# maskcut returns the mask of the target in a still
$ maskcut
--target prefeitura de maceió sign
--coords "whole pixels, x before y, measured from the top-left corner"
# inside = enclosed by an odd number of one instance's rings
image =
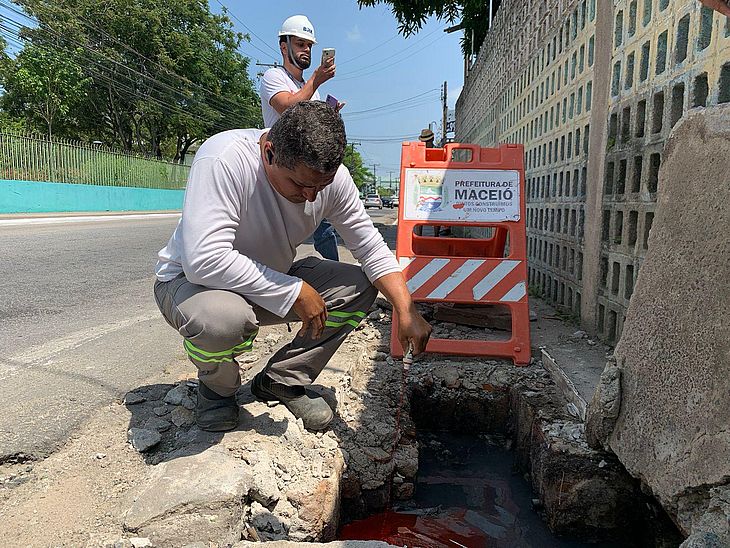
[[[460,221],[485,222],[519,221],[520,217],[520,196],[519,173],[513,170],[465,170],[433,169],[405,169],[404,218],[410,220]]]

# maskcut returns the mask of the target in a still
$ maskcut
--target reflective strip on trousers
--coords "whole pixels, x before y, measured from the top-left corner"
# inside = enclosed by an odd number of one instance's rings
[[[345,325],[349,325],[353,327],[357,327],[362,319],[366,317],[366,313],[361,311],[350,312],[333,311],[329,312],[329,317],[338,319],[340,321],[328,320],[325,322],[325,326],[335,328],[344,327]]]
[[[204,363],[226,363],[231,361],[235,356],[245,352],[251,351],[253,346],[253,342],[258,333],[258,331],[250,336],[247,340],[227,350],[216,352],[209,352],[196,347],[189,339],[184,339],[184,344],[187,354],[194,360]]]

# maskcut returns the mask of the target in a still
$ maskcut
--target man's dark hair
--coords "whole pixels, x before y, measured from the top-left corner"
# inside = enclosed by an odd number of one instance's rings
[[[337,170],[343,161],[347,140],[343,121],[335,109],[320,101],[305,101],[296,103],[284,111],[281,117],[272,126],[266,138],[273,144],[276,165],[290,169],[294,169],[301,163],[320,173],[331,173]]]

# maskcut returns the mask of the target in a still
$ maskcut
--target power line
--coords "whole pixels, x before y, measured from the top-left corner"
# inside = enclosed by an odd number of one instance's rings
[[[421,53],[420,51],[416,51],[402,58],[382,67],[364,73],[358,74],[350,73],[350,75],[343,78],[338,77],[337,81],[339,82],[351,80],[360,78],[371,75],[376,73],[380,73],[387,69],[392,67],[405,61],[417,54]],[[428,44],[428,46],[432,46],[434,44],[445,37],[445,35],[442,35],[437,38]]]
[[[104,59],[131,72],[132,72],[145,79],[166,88],[175,94],[187,100],[193,99],[190,95],[186,94],[181,90],[157,79],[154,77],[143,73],[98,51],[86,44],[73,40],[69,40],[47,24],[43,24],[39,21],[33,21],[39,24],[38,30],[47,31],[64,41],[72,42],[90,52],[95,54]],[[11,18],[1,15],[1,18],[17,26],[19,30],[35,30]],[[4,2],[0,1],[0,5],[7,8],[16,13],[23,15],[29,19],[33,20],[17,10],[8,7]],[[239,114],[219,107],[219,110],[232,116],[236,116]]]
[[[223,9],[225,14],[229,14],[240,24],[249,31],[249,33],[258,39],[276,54],[277,54],[277,57],[272,57],[271,54],[261,49],[251,42],[249,42],[250,45],[267,56],[277,61],[278,56],[280,52],[276,50],[266,41],[261,38],[228,8],[219,0],[215,0]]]
[[[233,100],[223,97],[218,93],[197,83],[167,67],[156,61],[151,59],[117,38],[111,35],[104,30],[96,26],[80,16],[76,19],[88,28],[97,32],[104,37],[114,42],[140,58],[158,67],[172,76],[182,81],[216,97],[221,101],[223,101],[237,108],[239,106]],[[5,3],[0,1],[1,6],[11,9]],[[21,13],[16,10],[12,10],[17,13]],[[27,19],[32,19],[26,15]]]
[[[373,48],[363,53],[351,58],[347,59],[344,61],[338,61],[338,66],[341,66],[345,64],[349,63],[366,55],[382,47],[400,36],[398,33]]]
[[[360,114],[369,113],[387,108],[404,103],[420,98],[431,93],[439,91],[438,87],[431,89],[408,98],[390,103],[376,107],[359,111],[350,112],[344,115],[349,116]]]
[[[365,115],[360,115],[344,119],[346,123],[358,122],[358,121],[374,119],[379,117],[388,116],[401,112],[430,105],[432,106],[436,98],[434,98],[424,100],[388,110],[380,111]]]
[[[204,124],[209,124],[211,120],[190,113],[178,105],[168,103],[151,95],[143,95],[135,86],[136,82],[127,75],[117,74],[127,79],[127,85],[103,73],[109,69],[97,61],[89,58],[85,59],[101,67],[101,71],[88,65],[78,64],[79,68],[100,82],[113,84],[118,89],[141,100],[150,101],[169,113],[187,116]],[[55,52],[51,48],[33,43],[30,39],[23,37],[18,31],[0,23],[0,29],[11,35],[3,34],[18,45],[30,44],[47,52]],[[21,28],[30,29],[16,21],[0,15],[3,20],[10,22]],[[213,124],[212,129],[229,129],[225,125]],[[56,52],[70,53],[66,49],[56,48]]]
[[[36,21],[39,25],[38,30],[47,31],[65,41],[73,43],[109,62],[137,75],[150,82],[165,88],[185,101],[195,100],[195,97],[180,90],[147,74],[142,73],[96,50],[89,45],[65,38],[49,26]],[[169,107],[177,109],[181,113],[198,120],[206,124],[210,121],[187,112],[177,105],[173,105],[149,96],[142,96],[136,90],[134,94],[138,97],[147,100],[152,99]],[[33,44],[32,40],[21,37],[20,30],[35,30],[11,18],[1,15],[2,19],[17,27],[16,34],[24,41]],[[212,110],[217,110],[218,114],[239,118],[240,113],[223,108],[219,105]],[[104,70],[109,69],[97,61],[84,58],[84,61],[92,61]],[[127,75],[128,80],[134,87],[139,83]],[[76,57],[77,63],[81,66],[81,58]],[[30,19],[27,15],[20,13],[25,17]],[[14,30],[6,28],[10,33]],[[245,105],[238,105],[242,109]],[[0,1],[0,5],[6,6]],[[12,10],[17,14],[17,10]],[[150,86],[152,90],[155,86]]]
[[[401,50],[385,57],[376,63],[372,63],[368,66],[357,69],[343,75],[339,75],[345,78],[338,77],[338,80],[349,79],[362,76],[362,75],[354,76],[358,73],[365,71],[369,71],[380,65],[389,61],[390,60],[399,56],[413,48],[419,45],[428,38],[442,29],[436,29],[418,39],[414,43],[410,44]],[[413,55],[419,52],[415,52],[403,58],[402,60],[409,58]],[[442,38],[443,34],[439,37]]]

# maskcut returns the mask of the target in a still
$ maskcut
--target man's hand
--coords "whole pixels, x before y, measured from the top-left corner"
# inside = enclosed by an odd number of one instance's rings
[[[318,292],[307,283],[303,282],[299,295],[293,306],[295,312],[301,320],[303,325],[297,335],[303,337],[309,332],[312,339],[318,339],[321,335],[323,331],[327,317],[327,313],[326,304]]]
[[[327,81],[335,76],[336,67],[334,63],[334,57],[326,61],[316,69],[313,73],[311,78],[312,78],[315,88],[317,88]]]
[[[425,351],[426,345],[430,337],[432,330],[431,326],[427,323],[414,307],[408,313],[398,315],[398,328],[399,340],[403,349],[404,355],[408,352],[409,347],[413,350],[413,355],[417,355]]]
[[[431,327],[418,312],[407,288],[403,275],[399,272],[393,272],[382,277],[374,282],[375,287],[379,289],[393,306],[393,310],[398,314],[399,339],[405,355],[410,345],[415,356],[424,351],[432,331]]]

